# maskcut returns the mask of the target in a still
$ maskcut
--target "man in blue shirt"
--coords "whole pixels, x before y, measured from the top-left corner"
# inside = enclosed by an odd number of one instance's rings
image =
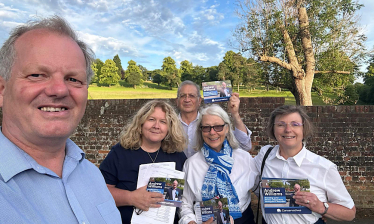
[[[68,138],[73,133],[84,114],[87,100],[88,85],[93,74],[90,66],[93,59],[92,51],[83,42],[78,40],[74,32],[62,18],[56,16],[36,22],[31,22],[16,28],[5,42],[0,50],[0,104],[3,114],[0,138],[0,223],[121,223],[120,214],[99,170],[95,165],[86,160],[84,152]]]

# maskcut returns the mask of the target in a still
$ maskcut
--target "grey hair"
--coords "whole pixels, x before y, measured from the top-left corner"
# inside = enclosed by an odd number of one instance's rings
[[[10,34],[10,36],[4,43],[0,50],[0,76],[4,78],[6,82],[10,79],[12,67],[14,63],[16,56],[15,43],[18,38],[26,32],[38,29],[43,29],[65,35],[73,39],[78,45],[82,51],[84,55],[86,63],[87,85],[89,84],[91,79],[94,74],[91,67],[91,63],[93,62],[95,56],[94,53],[90,47],[82,41],[78,39],[77,35],[68,23],[62,18],[56,15],[51,17],[42,19],[37,21],[30,21],[13,29]]]
[[[229,129],[226,138],[228,142],[233,149],[235,149],[239,148],[239,144],[233,133],[232,124],[232,123],[226,111],[223,109],[217,104],[211,104],[213,105],[204,106],[200,111],[200,113],[196,133],[197,131],[196,139],[196,143],[195,150],[197,151],[201,149],[203,145],[204,142],[202,136],[202,132],[200,128],[202,120],[203,115],[214,115],[219,117],[228,125]]]
[[[177,98],[179,98],[179,95],[181,90],[183,86],[187,85],[191,85],[196,87],[198,96],[199,97],[201,98],[200,89],[199,85],[198,85],[192,81],[188,80],[186,80],[182,82],[179,86],[177,92]]]

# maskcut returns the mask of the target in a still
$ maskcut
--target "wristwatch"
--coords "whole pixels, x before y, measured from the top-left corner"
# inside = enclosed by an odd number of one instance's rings
[[[323,204],[325,208],[325,211],[321,214],[322,216],[326,214],[328,210],[329,206],[328,203],[324,202]]]

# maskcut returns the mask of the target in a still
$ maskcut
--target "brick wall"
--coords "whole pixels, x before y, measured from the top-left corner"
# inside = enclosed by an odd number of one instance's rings
[[[316,133],[310,142],[308,142],[308,149],[332,161],[338,165],[340,173],[347,188],[355,201],[356,207],[374,209],[374,180],[373,159],[374,149],[373,145],[374,139],[374,106],[314,106],[305,108],[316,127]],[[88,159],[97,165],[101,163],[112,146],[118,142],[118,137],[123,127],[131,117],[148,100],[141,99],[137,100],[90,100],[87,106],[86,113],[76,131],[71,137],[86,153]],[[284,104],[284,98],[241,98],[240,113],[244,122],[253,133],[252,140],[255,153],[263,146],[270,142],[264,131],[269,115],[274,108]],[[165,99],[170,103],[175,106],[175,99]],[[225,108],[226,103],[220,103]]]
[[[316,127],[316,133],[312,139],[308,142],[308,149],[316,153],[329,159],[338,165],[340,173],[347,188],[351,194],[358,208],[374,208],[374,180],[373,159],[374,149],[373,145],[374,139],[374,106],[314,106],[305,108]],[[118,142],[118,137],[122,128],[131,117],[147,100],[140,99],[138,100],[89,100],[87,107],[86,114],[72,138],[87,154],[87,158],[98,166],[101,163],[112,146]],[[271,142],[264,131],[268,118],[273,109],[284,104],[284,98],[241,98],[240,113],[244,122],[247,126],[253,132],[252,136],[253,146],[256,152],[263,146]],[[168,102],[175,106],[175,99],[167,99]],[[226,103],[220,103],[225,108]]]

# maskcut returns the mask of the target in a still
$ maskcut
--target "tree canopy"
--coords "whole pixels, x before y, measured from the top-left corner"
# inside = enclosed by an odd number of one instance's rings
[[[121,78],[122,79],[124,78],[122,72],[123,74],[123,69],[122,67],[121,60],[118,55],[118,54],[114,56],[113,61],[115,62],[117,69],[118,67],[117,73]]]
[[[100,85],[104,85],[108,86],[117,84],[119,82],[120,78],[120,77],[117,72],[118,69],[114,61],[110,59],[107,59],[101,69],[101,73],[98,78],[99,79],[98,81]]]
[[[163,70],[163,81],[165,85],[168,85],[170,89],[174,86],[178,86],[181,81],[179,70],[177,69],[175,60],[173,59],[170,56],[163,59],[162,72]]]
[[[314,83],[314,88],[322,92],[328,84],[337,80],[345,85],[352,81],[354,70],[365,54],[364,42],[367,38],[361,34],[356,13],[363,6],[352,0],[238,0],[238,14],[242,21],[235,31],[234,35],[238,41],[238,48],[244,52],[248,52],[250,56],[267,65],[263,67],[263,72],[268,73],[269,84],[286,87],[294,94],[297,104],[312,105],[311,92],[314,79],[325,80]],[[318,76],[314,74],[329,74]]]
[[[128,66],[126,72],[125,70],[125,75],[127,83],[131,84],[135,89],[137,84],[138,85],[141,84],[143,80],[142,79],[142,73],[141,69],[137,66],[135,61],[131,60],[129,61],[128,62]]]

